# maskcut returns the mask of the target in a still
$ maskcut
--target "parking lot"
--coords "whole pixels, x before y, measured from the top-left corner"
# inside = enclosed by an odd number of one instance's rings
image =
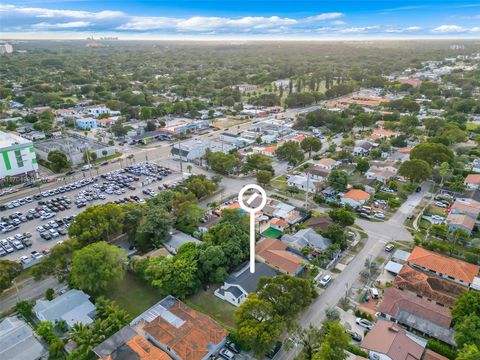
[[[20,198],[4,205],[4,209],[1,213],[0,232],[0,255],[7,259],[20,261],[26,265],[33,260],[37,260],[48,253],[49,249],[61,241],[65,240],[69,225],[73,221],[75,216],[89,206],[111,202],[119,204],[130,202],[144,203],[146,198],[153,196],[162,189],[173,185],[181,179],[181,174],[173,172],[169,169],[148,163],[139,163],[134,165],[96,177],[65,184],[53,189],[25,198]]]

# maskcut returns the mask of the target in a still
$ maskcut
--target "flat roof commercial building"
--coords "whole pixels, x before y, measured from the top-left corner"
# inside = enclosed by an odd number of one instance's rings
[[[172,156],[175,160],[190,161],[194,161],[204,156],[207,149],[209,149],[213,152],[222,152],[226,153],[232,150],[236,150],[236,146],[222,142],[203,140],[191,140],[178,143],[173,145],[171,150]]]
[[[26,175],[28,174],[35,173],[38,169],[36,154],[31,141],[12,133],[0,132],[0,150],[1,154],[0,163],[0,179],[10,176]]]
[[[35,143],[35,148],[38,155],[41,159],[47,160],[49,151],[58,150],[64,153],[69,159],[73,165],[77,165],[83,163],[83,155],[87,150],[96,153],[98,159],[99,158],[112,155],[116,153],[116,147],[82,136],[75,134],[67,135],[41,141]]]

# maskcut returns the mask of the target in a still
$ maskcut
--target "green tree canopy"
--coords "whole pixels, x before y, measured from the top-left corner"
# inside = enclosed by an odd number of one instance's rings
[[[422,182],[428,179],[432,175],[432,170],[428,162],[420,159],[414,159],[412,160],[408,160],[402,163],[399,170],[399,174],[403,176],[413,182]]]
[[[123,277],[127,258],[124,250],[112,245],[109,245],[105,242],[99,242],[89,245],[75,252],[73,257],[70,281],[77,287],[81,289],[94,294],[106,289],[112,281]]]
[[[453,151],[443,144],[437,143],[427,143],[429,142],[416,145],[412,150],[410,154],[410,159],[412,160],[417,159],[424,160],[432,166],[438,165],[444,162],[451,164],[454,160],[454,156]]]
[[[289,164],[294,165],[304,160],[304,155],[298,143],[291,141],[286,141],[284,144],[277,148],[276,153],[277,156],[280,160],[287,161]]]

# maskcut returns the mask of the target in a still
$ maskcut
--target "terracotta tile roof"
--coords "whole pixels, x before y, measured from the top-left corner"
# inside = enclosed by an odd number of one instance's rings
[[[273,147],[269,147],[263,148],[263,150],[261,151],[268,153],[272,153],[276,151],[277,149],[277,147],[275,146],[271,146]]]
[[[271,238],[267,238],[256,244],[256,254],[259,259],[285,273],[293,274],[299,267],[306,262],[300,257],[290,252],[286,251],[287,245],[279,240]]]
[[[467,287],[436,276],[415,269],[405,264],[395,278],[393,285],[401,289],[406,289],[426,298],[430,299],[435,302],[449,307],[453,307],[459,295],[464,292],[468,291]]]
[[[410,148],[400,148],[398,151],[401,153],[410,153],[412,149]]]
[[[405,330],[392,322],[381,320],[379,320],[368,334],[366,335],[361,344],[362,348],[384,354],[393,360],[404,360],[409,359],[414,360],[420,360],[425,348],[408,337]]]
[[[272,224],[279,226],[279,227],[283,227],[288,226],[288,222],[287,222],[284,220],[277,218],[272,218],[270,222]]]
[[[180,325],[172,323],[160,315],[143,326],[143,331],[148,334],[158,342],[172,349],[182,360],[199,360],[208,354],[211,344],[218,345],[227,335],[227,331],[209,317],[190,308],[178,299],[168,310],[172,314],[183,321]]]
[[[399,319],[399,313],[403,311],[416,317],[429,321],[442,327],[448,329],[452,321],[452,317],[449,308],[437,304],[424,298],[420,298],[414,293],[407,290],[401,290],[395,287],[385,289],[383,300],[378,309],[381,312],[389,315],[396,319]]]
[[[470,174],[466,177],[465,182],[467,184],[476,184],[476,185],[480,184],[480,174]]]
[[[480,202],[476,201],[472,199],[457,199],[453,204],[451,208],[451,211],[455,212],[459,212],[463,213],[466,212],[479,215],[480,211]]]
[[[438,254],[424,249],[420,247],[415,247],[412,252],[407,261],[411,263],[422,267],[454,278],[469,283],[479,274],[479,266],[449,257]]]
[[[303,141],[301,140],[305,139],[305,136],[301,135],[298,135],[293,138],[293,139],[299,141]]]
[[[435,352],[430,349],[427,349],[425,352],[423,359],[424,360],[448,360],[448,358],[439,354]]]
[[[446,220],[447,224],[452,225],[461,225],[471,230],[474,228],[475,224],[475,220],[469,216],[468,215],[460,214],[454,214],[450,213],[447,217]]]
[[[363,200],[367,201],[370,197],[370,194],[362,190],[358,189],[352,189],[345,193],[343,197],[345,198],[352,199],[358,202],[362,200]]]
[[[138,335],[133,338],[126,343],[136,354],[138,354],[141,360],[172,360],[166,353],[149,342],[149,341]]]

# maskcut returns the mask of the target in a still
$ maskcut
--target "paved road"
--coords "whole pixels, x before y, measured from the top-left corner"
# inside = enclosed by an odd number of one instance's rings
[[[411,234],[404,228],[403,223],[408,215],[421,201],[426,194],[430,184],[423,184],[421,192],[411,194],[405,202],[393,216],[388,221],[382,222],[373,222],[362,219],[357,219],[355,223],[364,229],[368,236],[367,240],[363,248],[334,280],[302,314],[299,320],[299,325],[304,328],[312,324],[318,327],[325,318],[325,311],[329,308],[336,305],[347,289],[357,282],[360,273],[364,268],[365,259],[369,258],[374,259],[383,253],[385,244],[393,240],[413,241]],[[300,350],[300,348],[295,348],[286,352],[283,348],[278,354],[275,360],[293,360]]]
[[[44,297],[45,293],[48,288],[52,288],[57,291],[65,286],[61,284],[53,277],[48,277],[38,281],[34,281],[33,278],[29,278],[23,281],[18,283],[13,287],[6,291],[0,298],[0,313],[4,312],[14,307],[17,302],[21,300],[36,300]]]

